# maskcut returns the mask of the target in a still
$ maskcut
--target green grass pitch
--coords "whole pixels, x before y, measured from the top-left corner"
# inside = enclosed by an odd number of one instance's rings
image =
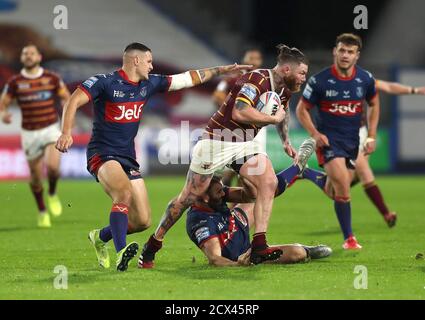
[[[359,252],[346,252],[341,249],[342,238],[331,202],[309,181],[299,181],[275,202],[268,235],[269,243],[278,244],[297,242],[307,244],[325,243],[331,246],[335,252],[331,257],[305,264],[291,265],[260,265],[251,267],[219,268],[209,266],[199,250],[191,243],[185,232],[185,222],[183,218],[168,234],[163,249],[157,256],[155,270],[138,270],[134,260],[126,273],[118,273],[114,269],[102,270],[98,268],[94,252],[87,239],[88,230],[107,225],[110,202],[99,185],[91,180],[83,181],[60,181],[59,191],[64,207],[64,213],[60,218],[52,220],[53,228],[46,230],[37,230],[35,204],[27,184],[23,182],[1,182],[0,188],[0,299],[285,299],[425,299],[425,260],[415,259],[416,254],[425,251],[424,187],[425,177],[395,177],[381,176],[377,180],[389,205],[399,213],[398,225],[393,229],[389,229],[358,185],[352,191],[353,225],[357,238],[364,248]],[[129,240],[138,241],[141,246],[155,228],[168,201],[178,193],[183,184],[183,177],[151,177],[146,179],[153,216],[153,226],[146,232],[129,236]],[[55,289],[53,284],[56,276],[53,269],[58,265],[64,265],[68,271],[68,289]],[[358,275],[353,271],[358,264],[367,267],[367,289],[354,289],[354,281]],[[109,246],[113,264],[115,259],[112,242]]]

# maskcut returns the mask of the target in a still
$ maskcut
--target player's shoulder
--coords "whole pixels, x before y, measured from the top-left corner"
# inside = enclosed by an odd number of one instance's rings
[[[23,75],[22,77],[21,73],[17,73],[11,76],[7,79],[7,83],[10,84],[14,83],[19,80],[22,80],[23,79]]]
[[[61,76],[56,72],[49,69],[44,68],[43,70],[43,74],[41,75],[45,76],[52,77],[52,78],[61,79]]]
[[[370,80],[374,78],[372,73],[369,71],[359,66],[356,66],[356,76],[361,79],[364,78],[362,79]]]
[[[115,79],[116,79],[116,75],[115,72],[105,74],[101,73],[91,76],[82,83],[84,87],[90,88],[94,85],[96,84],[99,85],[99,84],[106,85],[110,83]]]
[[[314,74],[308,79],[307,83],[310,87],[319,88],[323,87],[327,82],[332,81],[333,81],[332,78],[331,67],[327,67]]]

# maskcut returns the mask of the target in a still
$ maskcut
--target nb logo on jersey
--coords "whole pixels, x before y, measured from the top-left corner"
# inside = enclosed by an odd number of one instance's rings
[[[105,106],[105,120],[109,122],[127,123],[134,122],[138,122],[142,114],[143,106],[145,102],[143,101],[138,101],[140,102],[114,103],[107,102]]]
[[[340,93],[334,90],[326,90],[326,97],[334,97],[338,95]]]
[[[358,108],[360,105],[360,103],[354,103],[356,104],[349,103],[346,105],[341,105],[334,103],[336,104],[332,104],[330,110],[329,108],[329,112],[339,114],[345,115],[343,114],[349,114],[353,115],[359,112]]]

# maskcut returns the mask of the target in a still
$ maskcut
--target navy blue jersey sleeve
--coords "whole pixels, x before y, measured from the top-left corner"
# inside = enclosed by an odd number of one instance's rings
[[[86,80],[78,86],[78,87],[86,93],[90,99],[90,100],[94,100],[99,97],[104,90],[105,88],[106,80],[106,76],[102,74],[98,74],[98,75],[90,77],[90,78]]]
[[[368,81],[367,83],[365,97],[366,101],[370,101],[374,98],[377,93],[376,86],[376,81],[373,76],[370,72],[367,72],[367,77]]]
[[[150,76],[149,74],[149,82],[151,83],[152,87],[152,94],[156,93],[157,92],[166,92],[168,91],[171,84],[171,76],[159,75],[155,74],[151,74]]]
[[[210,239],[218,236],[219,232],[218,228],[216,224],[213,219],[209,218],[208,215],[197,215],[195,219],[191,219],[190,227],[187,230],[192,241],[199,247],[206,241]]]
[[[319,105],[320,100],[322,95],[321,94],[319,86],[317,81],[315,77],[313,75],[308,81],[304,90],[302,96],[305,102],[306,102],[312,106]]]

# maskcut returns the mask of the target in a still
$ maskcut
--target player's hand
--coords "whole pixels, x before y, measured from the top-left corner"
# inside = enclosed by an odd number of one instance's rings
[[[425,95],[425,86],[423,87],[416,87],[416,94]]]
[[[3,114],[2,118],[2,122],[6,124],[10,124],[12,121],[12,114],[8,112],[7,112]]]
[[[278,124],[280,123],[285,119],[286,113],[283,107],[281,105],[277,110],[274,116],[271,116],[272,120],[271,124]]]
[[[253,65],[240,65],[236,63],[235,63],[231,65],[222,66],[218,67],[219,71],[219,74],[224,74],[238,72],[244,70],[249,70],[253,68]]]
[[[251,255],[251,249],[248,249],[247,251],[239,256],[238,259],[237,263],[242,266],[247,266],[251,265],[250,257]]]
[[[55,146],[57,150],[64,153],[69,151],[67,150],[72,146],[73,142],[73,139],[71,135],[67,134],[62,134],[58,139]]]
[[[292,158],[296,161],[297,155],[297,151],[293,147],[289,141],[286,141],[284,144],[284,150],[287,155]]]
[[[368,155],[374,152],[376,148],[376,140],[372,138],[367,138],[364,144],[364,151],[365,155]]]
[[[317,148],[321,148],[327,146],[329,146],[329,141],[326,135],[324,135],[319,132],[318,132],[312,136],[316,143]]]

